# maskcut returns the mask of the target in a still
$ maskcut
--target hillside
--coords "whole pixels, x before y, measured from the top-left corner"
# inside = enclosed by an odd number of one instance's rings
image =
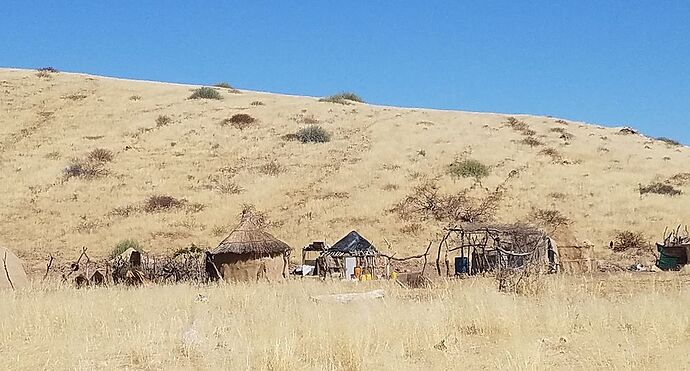
[[[659,238],[664,227],[690,222],[690,166],[690,149],[634,134],[622,135],[618,129],[526,115],[513,116],[528,127],[506,124],[510,115],[397,108],[355,103],[349,105],[321,102],[314,98],[220,89],[223,100],[187,99],[197,86],[123,80],[78,74],[52,73],[39,76],[36,71],[0,69],[0,168],[1,174],[0,243],[11,248],[37,272],[50,252],[57,257],[75,257],[82,246],[87,246],[92,257],[105,257],[120,239],[136,239],[150,252],[167,253],[189,245],[214,246],[234,227],[243,204],[251,204],[271,218],[270,232],[297,248],[317,238],[333,242],[354,228],[388,251],[384,237],[399,254],[423,250],[431,239],[436,239],[444,220],[403,219],[391,209],[422,183],[435,179],[442,192],[451,193],[474,187],[469,193],[478,197],[502,184],[504,191],[495,214],[496,222],[526,221],[533,208],[558,211],[571,220],[574,234],[595,244],[601,257],[608,255],[606,248],[617,229],[643,232],[650,240]],[[93,149],[107,149],[114,155],[91,177],[66,177],[65,168],[84,160]],[[475,159],[491,167],[479,186],[474,180],[449,174],[449,164],[464,159]],[[303,143],[284,137],[316,121],[333,135],[329,143]],[[639,193],[639,185],[665,181],[684,193],[675,196]],[[146,201],[155,195],[171,196],[183,203],[169,209],[147,208]],[[222,121],[242,112],[257,120],[243,130]]]

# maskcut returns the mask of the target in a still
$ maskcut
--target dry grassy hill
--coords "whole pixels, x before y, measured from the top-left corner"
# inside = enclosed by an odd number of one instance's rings
[[[297,248],[315,239],[335,240],[355,228],[386,250],[385,237],[400,254],[423,249],[446,221],[413,217],[405,219],[390,210],[423,183],[434,179],[443,194],[453,194],[468,188],[472,199],[484,200],[499,184],[504,189],[494,216],[497,223],[529,219],[532,209],[557,210],[572,221],[572,228],[579,238],[593,241],[602,257],[608,254],[605,248],[617,230],[641,231],[651,240],[659,237],[664,227],[689,222],[690,149],[637,135],[623,135],[616,129],[544,117],[518,115],[512,125],[507,124],[509,115],[384,107],[358,103],[349,105],[321,102],[316,99],[218,88],[223,100],[187,99],[197,86],[122,80],[85,75],[2,69],[0,73],[0,164],[1,175],[0,242],[13,249],[37,270],[49,251],[57,256],[74,257],[82,246],[87,246],[92,256],[106,256],[118,241],[128,238],[136,239],[150,252],[165,253],[191,244],[214,246],[235,224],[243,204],[252,204],[271,218],[270,232]],[[468,159],[477,160],[491,168],[481,182],[451,174],[449,164]],[[301,143],[288,136],[315,122],[333,135],[329,143]],[[652,194],[640,195],[639,186],[656,182],[667,183],[684,193],[676,196]],[[241,129],[226,120],[238,113],[248,114],[257,121]],[[172,205],[146,202],[152,196],[174,196]],[[98,168],[72,168],[73,174],[93,175],[67,177],[65,168],[102,162]],[[87,158],[94,149],[107,150],[95,153],[89,163]]]

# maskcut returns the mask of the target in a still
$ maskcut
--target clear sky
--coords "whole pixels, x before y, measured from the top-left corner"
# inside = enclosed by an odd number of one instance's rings
[[[225,81],[239,88],[301,95],[322,96],[346,90],[356,92],[370,103],[401,106],[549,115],[611,126],[630,125],[652,136],[668,136],[690,145],[690,1],[582,0],[478,1],[259,1],[171,1],[58,1],[4,0],[0,9],[0,66],[29,68],[52,66],[61,70],[138,79],[205,84]]]

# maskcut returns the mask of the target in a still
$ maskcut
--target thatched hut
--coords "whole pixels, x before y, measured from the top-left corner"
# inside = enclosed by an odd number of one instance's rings
[[[277,239],[268,233],[262,230],[249,218],[244,218],[238,227],[231,232],[218,246],[207,253],[207,271],[212,278],[221,278],[229,282],[247,282],[265,279],[269,281],[281,280],[287,277],[288,256],[291,249],[286,243]]]
[[[21,289],[29,286],[29,281],[19,258],[10,250],[0,246],[0,290],[7,289]]]

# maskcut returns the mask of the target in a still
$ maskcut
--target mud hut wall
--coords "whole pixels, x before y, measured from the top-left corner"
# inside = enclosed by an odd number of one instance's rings
[[[282,254],[275,254],[263,256],[256,256],[252,254],[235,254],[225,253],[214,256],[213,260],[220,272],[226,282],[250,282],[260,280],[267,280],[271,282],[282,280],[285,278],[285,262]]]
[[[595,262],[593,258],[592,246],[558,246],[558,251],[560,267],[561,272],[573,274],[582,273],[589,273],[594,271],[594,266]]]

